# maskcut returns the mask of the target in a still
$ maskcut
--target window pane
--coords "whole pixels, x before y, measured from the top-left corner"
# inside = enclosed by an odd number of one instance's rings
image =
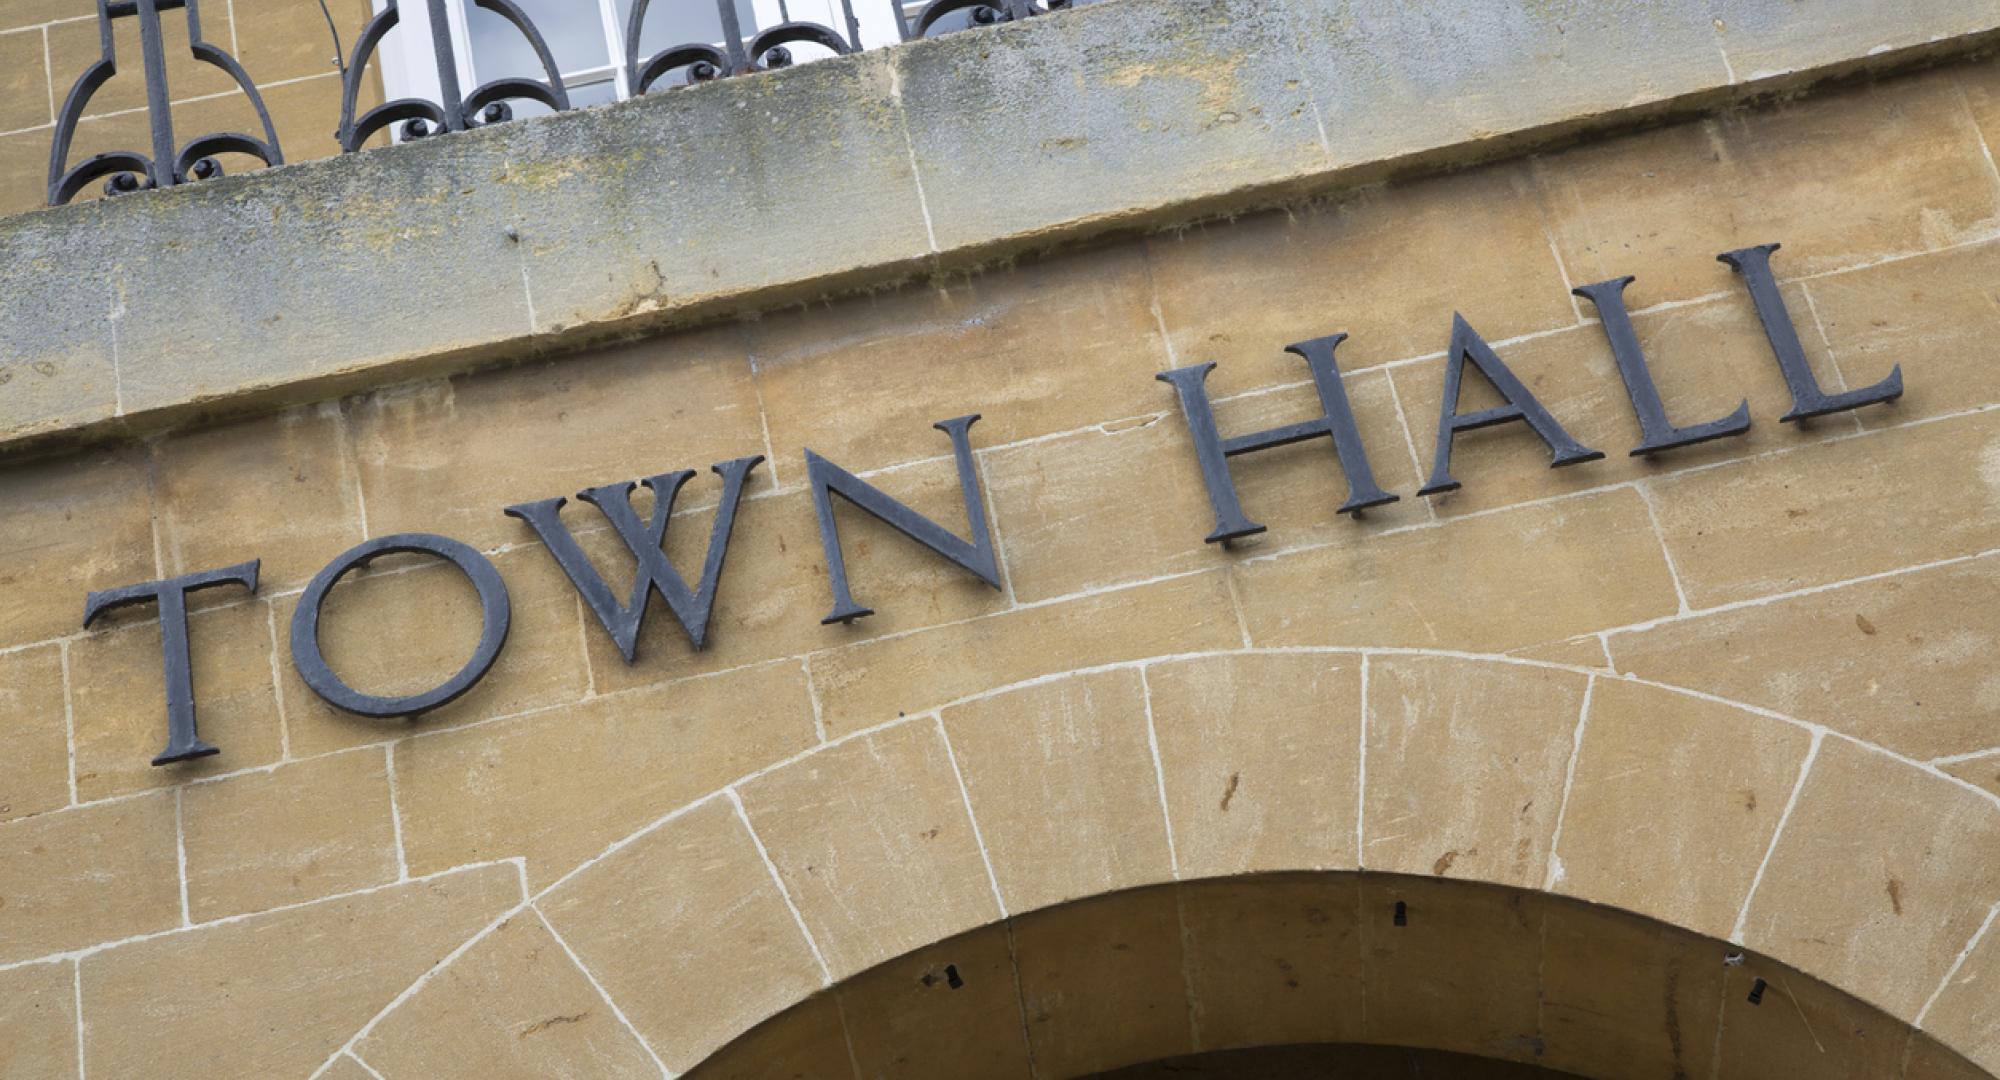
[[[566,87],[573,108],[579,108],[610,103],[617,100],[615,83],[607,80],[578,86]]]
[[[617,99],[615,83],[607,79],[593,82],[583,82],[584,76],[565,76],[566,89],[573,109],[610,103]],[[538,102],[524,99],[509,102],[517,119],[551,114],[552,110]]]
[[[723,38],[721,19],[716,0],[652,0],[641,35],[639,54],[641,62],[663,50],[676,45],[695,43],[718,44]],[[746,40],[755,34],[758,26],[752,0],[734,0],[734,6]],[[618,0],[621,24],[628,24],[634,0]]]
[[[600,11],[594,0],[515,0],[545,39],[561,71],[605,66],[609,62]],[[544,77],[529,41],[505,17],[478,7],[470,0],[464,2],[477,77],[482,83],[506,76]]]

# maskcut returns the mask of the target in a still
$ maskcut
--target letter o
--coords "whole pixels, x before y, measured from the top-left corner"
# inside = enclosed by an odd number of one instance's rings
[[[491,562],[470,546],[450,538],[429,534],[408,533],[381,537],[352,548],[324,567],[313,579],[298,602],[291,624],[291,648],[295,667],[308,686],[329,703],[345,711],[370,718],[410,717],[446,705],[466,693],[484,677],[499,655],[510,629],[511,604],[505,583]],[[320,609],[333,586],[349,571],[381,556],[400,553],[426,554],[441,558],[457,566],[474,584],[482,611],[482,632],[474,654],[453,677],[428,692],[398,697],[385,697],[360,693],[343,682],[326,663],[319,642]]]

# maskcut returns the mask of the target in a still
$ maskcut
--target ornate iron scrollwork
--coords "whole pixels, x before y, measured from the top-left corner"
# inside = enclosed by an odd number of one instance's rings
[[[652,0],[635,0],[625,28],[626,55],[625,61],[628,84],[634,97],[649,91],[659,79],[676,70],[684,71],[682,86],[718,78],[786,67],[794,62],[788,44],[813,44],[841,56],[862,50],[859,22],[853,11],[851,0],[840,0],[848,30],[846,38],[825,25],[802,21],[786,21],[762,30],[746,41],[734,0],[716,0],[723,36],[722,43],[691,43],[672,46],[641,62],[639,53],[641,33]]]
[[[1031,0],[934,0],[922,8],[914,20],[906,18],[904,8],[894,0],[890,1],[895,6],[902,38],[906,40],[949,33],[955,30],[1015,21],[1074,7],[1093,0],[1047,0],[1046,6],[1039,6]],[[964,26],[953,27],[947,20],[959,14],[965,15]]]
[[[445,131],[454,132],[513,118],[509,99],[521,98],[536,101],[558,112],[570,108],[568,96],[550,49],[532,21],[513,0],[471,0],[478,7],[506,18],[527,39],[544,71],[546,82],[517,76],[491,80],[462,97],[454,47],[451,39],[444,0],[426,0],[431,29],[431,41],[440,88],[440,102],[408,97],[389,101],[356,118],[358,98],[368,62],[385,36],[400,23],[399,0],[388,0],[386,8],[369,21],[356,43],[352,59],[343,78],[342,117],[339,138],[344,152],[353,152],[380,130],[401,121],[404,138],[419,138]]]
[[[197,0],[97,0],[102,55],[74,83],[57,118],[50,160],[48,198],[51,205],[64,205],[93,180],[106,177],[105,194],[116,195],[148,188],[161,188],[222,175],[223,169],[215,154],[242,153],[270,165],[283,164],[278,138],[260,93],[236,59],[202,38]],[[225,71],[248,98],[263,125],[264,139],[237,132],[210,133],[179,145],[173,127],[160,13],[184,8],[193,58]],[[113,20],[130,17],[139,21],[152,143],[150,155],[130,150],[100,153],[70,168],[68,162],[78,123],[96,92],[117,73]]]

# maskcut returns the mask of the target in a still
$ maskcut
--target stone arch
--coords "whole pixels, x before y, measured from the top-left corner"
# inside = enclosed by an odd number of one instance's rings
[[[645,1072],[725,1074],[733,1055],[773,1055],[839,1027],[863,1076],[900,1074],[860,1049],[937,1036],[929,1024],[872,1034],[840,998],[882,983],[909,993],[962,955],[983,986],[1012,982],[1024,934],[1046,934],[1058,956],[1081,956],[1103,931],[1151,928],[1203,956],[1201,928],[1248,934],[1241,953],[1299,967],[1277,944],[1310,932],[1297,895],[1351,894],[1356,941],[1398,897],[1428,925],[1464,923],[1473,939],[1446,938],[1413,972],[1470,977],[1482,964],[1533,963],[1534,980],[1495,981],[1519,1012],[1463,1045],[1458,1032],[1374,1027],[1221,1036],[1189,968],[1160,960],[1061,997],[1099,1001],[1180,985],[1194,1028],[1137,1054],[1097,1044],[1125,1024],[1112,1014],[1071,1021],[1080,1049],[1044,1051],[1036,1075],[1065,1076],[1228,1045],[1365,1040],[1464,1051],[1601,1075],[1738,1076],[1733,1061],[1762,1062],[1764,1076],[1811,1048],[1813,1076],[1982,1076],[1945,1047],[1992,1056],[1992,1006],[1972,987],[1994,948],[1985,936],[2000,892],[2000,807],[1993,796],[1930,765],[1776,713],[1578,663],[1408,649],[1293,648],[1164,656],[1047,676],[916,709],[760,768],[657,819],[538,888],[365,1026],[345,1048],[393,1078],[398,1058],[457,1044],[475,1059],[482,1038],[580,1014],[559,1054],[589,1054]],[[1570,1034],[1548,1017],[1549,959],[1591,991],[1570,1006],[1629,1020],[1626,1042],[1601,1025]],[[586,1004],[506,1025],[469,1001],[507,984],[509,1001]],[[1729,1057],[1731,1010],[1769,1020],[1773,1000],[1801,1021],[1783,1038],[1752,1024],[1741,1056]],[[1666,967],[1688,973],[1690,1000],[1664,1017]],[[1016,1040],[1037,1041],[1025,984],[1010,1006]],[[1574,948],[1547,950],[1539,930],[1550,911]],[[1748,1005],[1749,987],[1762,978],[1766,1004]],[[1580,953],[1610,964],[1561,968]],[[1621,978],[1619,961],[1655,975]],[[1283,1016],[1275,1004],[1244,1023]]]
[[[1043,909],[918,950],[822,992],[749,1031],[689,1073],[690,1080],[809,1080],[833,1076],[917,1076],[1107,1078],[1149,1061],[1260,1047],[1401,1048],[1457,1058],[1460,1072],[1388,1073],[1367,1055],[1354,1071],[1267,1074],[1345,1077],[1437,1075],[1546,1080],[1552,1076],[1748,1078],[1978,1077],[1985,1074],[1911,1026],[1785,964],[1645,917],[1537,891],[1437,878],[1343,871],[1254,875],[1151,886]]]

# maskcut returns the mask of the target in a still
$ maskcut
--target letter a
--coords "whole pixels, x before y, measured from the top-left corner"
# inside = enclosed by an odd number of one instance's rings
[[[1446,359],[1433,473],[1418,494],[1426,496],[1455,490],[1462,486],[1449,473],[1453,441],[1457,433],[1519,420],[1526,422],[1552,449],[1552,468],[1601,459],[1604,455],[1575,441],[1459,313],[1455,313],[1450,347]],[[1464,369],[1469,359],[1504,398],[1508,404],[1470,413],[1457,412]]]

